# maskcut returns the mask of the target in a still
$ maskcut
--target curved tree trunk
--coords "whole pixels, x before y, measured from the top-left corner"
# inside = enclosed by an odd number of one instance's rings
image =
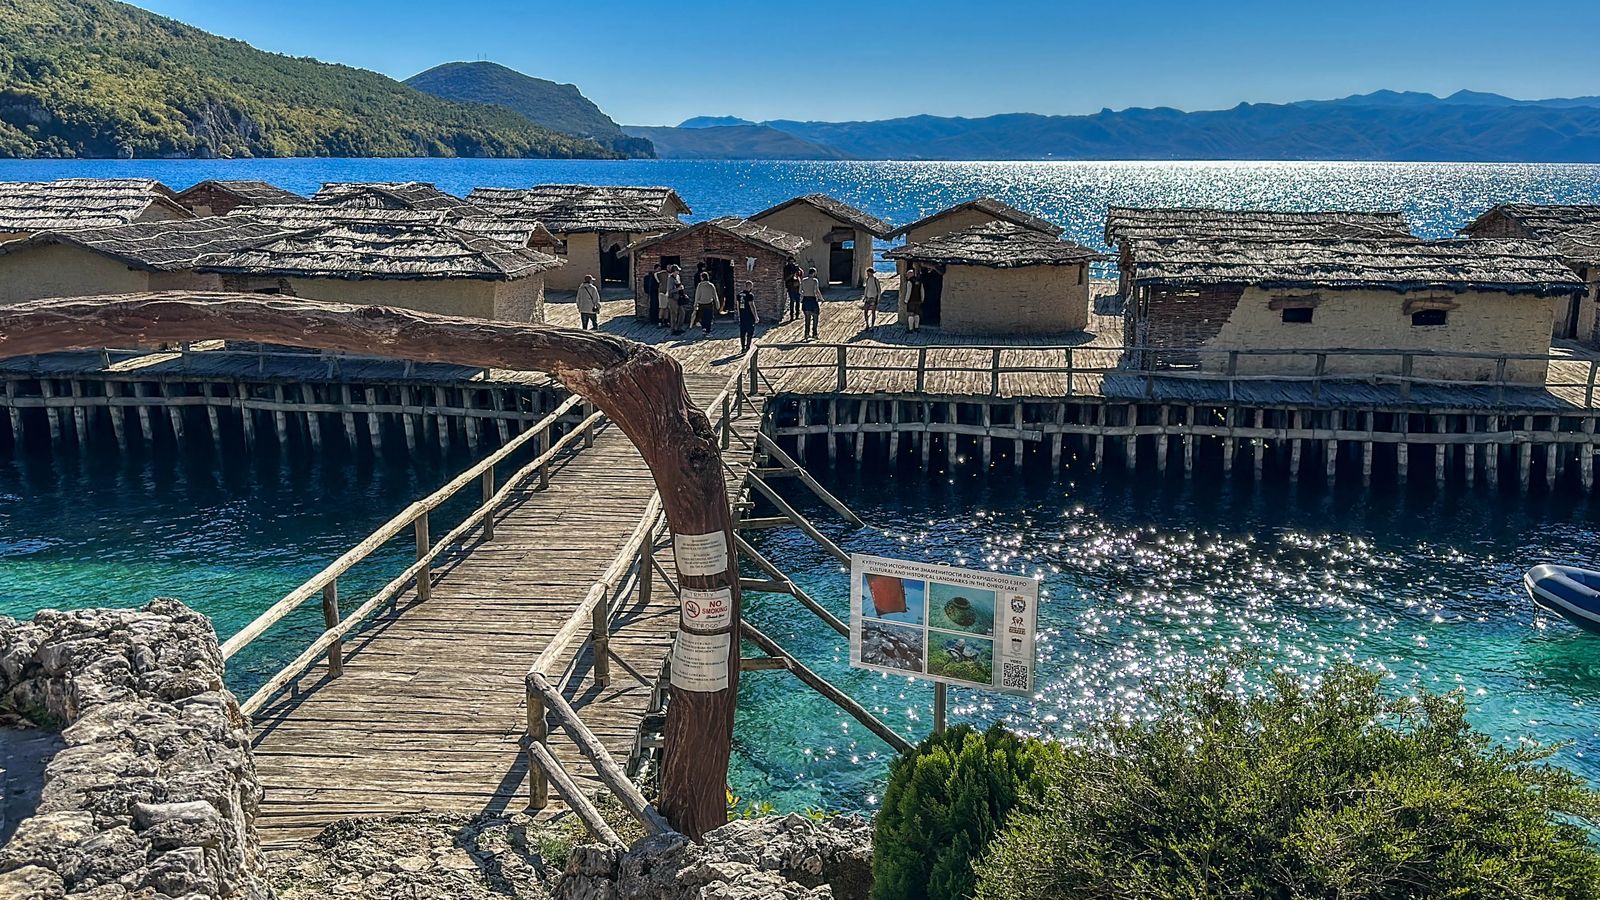
[[[725,791],[737,687],[740,593],[729,506],[717,439],[706,415],[690,401],[678,362],[650,346],[595,332],[433,315],[385,307],[357,306],[244,294],[182,292],[45,300],[0,307],[0,358],[119,345],[227,339],[453,364],[549,373],[604,412],[634,442],[651,471],[674,534],[723,534],[728,547],[728,569],[719,575],[679,576],[684,588],[730,588],[733,600],[733,624],[728,636],[729,689],[706,694],[672,688],[666,731],[660,810],[677,829],[695,838],[727,821]]]

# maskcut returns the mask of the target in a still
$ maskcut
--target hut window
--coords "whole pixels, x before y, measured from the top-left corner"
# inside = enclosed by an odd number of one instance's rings
[[[1308,306],[1306,307],[1293,307],[1282,309],[1282,321],[1285,323],[1311,323],[1313,319],[1314,308]]]
[[[558,240],[553,246],[553,250],[556,255],[565,256],[568,254],[568,242],[563,240]]]
[[[1440,309],[1423,309],[1412,312],[1411,321],[1412,326],[1442,326],[1446,324],[1448,314],[1446,310]]]

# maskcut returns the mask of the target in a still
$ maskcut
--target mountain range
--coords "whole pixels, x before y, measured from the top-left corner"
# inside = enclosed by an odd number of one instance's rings
[[[831,151],[816,158],[940,160],[1010,160],[1014,159],[1147,160],[1215,159],[1600,162],[1600,97],[1519,100],[1490,93],[1463,91],[1441,98],[1428,93],[1381,91],[1334,100],[1315,100],[1281,104],[1242,104],[1226,110],[1188,112],[1170,108],[1134,108],[1076,116],[1048,116],[1022,113],[969,118],[923,115],[879,121],[832,122],[773,120],[758,123],[733,117],[695,117],[680,124],[673,139],[653,130],[651,140],[689,155],[710,156],[709,148],[720,148],[721,158],[759,158],[760,146],[741,146],[730,138],[754,128],[774,129]]]

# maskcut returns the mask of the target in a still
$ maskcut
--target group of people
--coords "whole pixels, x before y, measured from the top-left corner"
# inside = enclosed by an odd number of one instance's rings
[[[718,312],[735,312],[738,317],[741,346],[747,350],[753,341],[755,325],[760,321],[755,306],[754,281],[745,281],[743,288],[734,298],[722,298],[703,262],[698,266],[694,277],[692,295],[685,283],[680,265],[658,262],[653,270],[645,274],[643,286],[648,300],[648,321],[663,327],[669,327],[672,334],[683,334],[691,323],[698,323],[704,335],[711,335],[713,322]]]

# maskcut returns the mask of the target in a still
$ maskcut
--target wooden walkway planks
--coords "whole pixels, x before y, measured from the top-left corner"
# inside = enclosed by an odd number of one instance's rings
[[[652,497],[655,484],[633,444],[613,425],[605,426],[590,448],[574,450],[554,473],[548,490],[524,489],[497,517],[494,542],[473,541],[453,551],[435,570],[430,601],[418,604],[413,593],[347,643],[343,677],[328,680],[322,667],[308,674],[300,696],[279,698],[256,718],[256,763],[266,793],[257,825],[268,850],[279,850],[346,816],[432,811],[475,812],[522,809],[527,799],[522,675],[615,556]],[[677,624],[677,600],[660,586],[644,606],[633,591],[621,597],[610,642],[612,683],[601,689],[588,676],[592,663],[585,645],[571,665],[565,693],[584,721],[620,760],[631,754]],[[550,745],[567,770],[587,789],[599,789],[590,769],[564,734],[553,730]],[[726,374],[689,375],[691,398],[708,405],[727,383]],[[731,491],[740,491],[749,454],[736,437],[728,455]],[[744,440],[752,440],[761,415],[748,411],[734,424]]]

